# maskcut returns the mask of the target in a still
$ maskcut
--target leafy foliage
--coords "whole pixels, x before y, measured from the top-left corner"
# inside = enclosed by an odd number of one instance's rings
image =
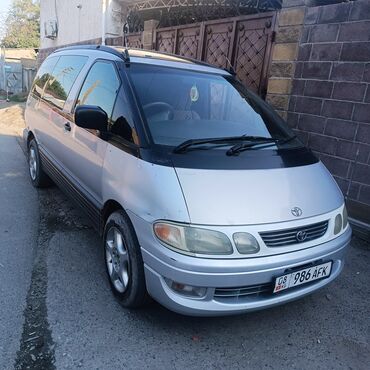
[[[5,35],[1,42],[6,48],[35,48],[39,47],[40,37],[40,5],[39,0],[13,0],[5,23]]]

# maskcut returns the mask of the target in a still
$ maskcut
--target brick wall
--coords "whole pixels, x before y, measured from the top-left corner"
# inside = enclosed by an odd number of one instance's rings
[[[370,224],[370,0],[359,0],[358,1],[315,7],[300,7],[294,10],[304,11],[304,17],[296,56],[285,54],[285,66],[282,70],[287,70],[289,62],[293,65],[288,70],[293,70],[294,76],[289,87],[289,82],[285,81],[291,93],[287,102],[283,93],[283,105],[275,105],[287,119],[289,124],[309,147],[314,151],[332,173],[343,192],[347,197],[347,203],[351,216]],[[273,83],[269,91],[274,92],[278,77],[274,71],[274,65],[277,61],[273,60],[269,84]],[[278,99],[272,95],[268,99],[274,103]]]

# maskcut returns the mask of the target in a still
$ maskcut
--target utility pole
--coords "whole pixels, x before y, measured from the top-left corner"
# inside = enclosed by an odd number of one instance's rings
[[[106,27],[106,16],[107,4],[106,0],[102,0],[102,40],[101,44],[104,45],[105,45],[105,41]]]
[[[4,46],[0,46],[0,62],[2,77],[3,83],[3,87],[5,91],[6,89],[6,80],[5,63],[5,48]]]

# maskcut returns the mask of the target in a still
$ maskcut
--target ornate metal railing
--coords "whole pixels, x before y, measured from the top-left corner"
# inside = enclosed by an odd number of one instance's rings
[[[127,24],[130,32],[137,32],[142,30],[144,21],[150,19],[155,19],[159,20],[159,27],[167,27],[210,20],[232,17],[274,10],[281,8],[282,0],[148,0],[144,1],[133,1],[127,5]]]

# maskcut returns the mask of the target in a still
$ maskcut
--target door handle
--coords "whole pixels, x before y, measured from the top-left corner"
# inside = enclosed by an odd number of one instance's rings
[[[71,131],[71,126],[69,122],[68,122],[64,124],[64,127],[66,131]]]

